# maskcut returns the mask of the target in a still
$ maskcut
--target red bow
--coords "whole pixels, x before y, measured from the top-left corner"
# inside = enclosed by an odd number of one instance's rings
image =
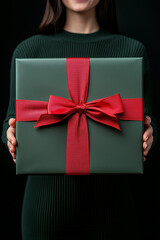
[[[61,121],[73,114],[75,113],[79,113],[80,114],[85,113],[86,115],[94,120],[102,123],[116,128],[120,130],[119,123],[118,125],[118,120],[115,114],[118,114],[124,112],[123,105],[120,95],[121,94],[117,94],[112,96],[95,100],[89,102],[85,102],[77,104],[73,101],[66,98],[61,97],[52,95],[50,95],[47,107],[47,114],[42,114],[38,120],[35,126],[36,127],[42,126],[44,125],[53,124]]]
[[[141,98],[129,99],[121,99],[120,95],[119,93],[111,96],[87,102],[86,101],[88,92],[89,78],[89,72],[90,58],[67,58],[67,74],[68,88],[71,99],[72,100],[58,96],[50,95],[49,102],[28,100],[16,100],[16,121],[37,121],[35,127],[57,123],[68,117],[67,136],[66,163],[66,174],[75,174],[77,175],[90,174],[89,147],[88,125],[86,115],[96,121],[113,127],[120,130],[118,119],[127,120],[136,120],[143,121],[143,106]]]

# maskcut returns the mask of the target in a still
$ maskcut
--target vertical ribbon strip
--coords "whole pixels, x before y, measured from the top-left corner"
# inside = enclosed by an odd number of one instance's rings
[[[81,175],[90,173],[89,150],[89,143],[88,128],[87,119],[85,114],[82,114],[78,111],[70,117],[68,121],[67,132],[67,140],[66,163],[66,174],[81,174]],[[89,77],[89,71],[90,61],[89,57],[84,60],[75,59],[69,58],[71,59],[67,59],[67,74],[68,88],[70,96],[72,101],[77,105],[80,104],[78,109],[85,110],[85,105],[88,93]]]

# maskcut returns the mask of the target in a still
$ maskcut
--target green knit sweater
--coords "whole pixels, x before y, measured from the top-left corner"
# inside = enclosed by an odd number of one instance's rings
[[[87,239],[121,239],[136,239],[135,214],[134,206],[127,175],[123,176],[116,175],[80,176],[40,175],[29,175],[27,179],[22,212],[22,231],[23,239],[54,239],[64,239],[71,238],[76,239],[80,238]],[[2,140],[8,149],[7,144],[6,132],[9,126],[7,121],[11,118],[15,118],[15,58],[55,58],[78,57],[143,57],[144,85],[144,114],[151,116],[154,133],[154,141],[152,147],[155,145],[157,138],[157,124],[154,115],[152,91],[152,83],[149,62],[145,46],[137,40],[123,35],[113,34],[101,28],[101,29],[93,33],[86,34],[69,32],[64,30],[56,34],[50,35],[46,35],[38,34],[26,39],[17,46],[13,53],[11,65],[10,80],[10,99],[7,113],[3,123]]]
[[[154,129],[154,141],[152,145],[152,149],[155,144],[157,139],[157,123],[154,114],[152,83],[149,61],[146,50],[145,46],[140,42],[132,38],[127,37],[123,35],[116,34],[112,34],[101,28],[99,31],[93,33],[85,34],[74,33],[63,30],[55,35],[36,35],[29,38],[20,43],[13,52],[12,59],[10,75],[10,99],[7,113],[3,123],[2,141],[6,144],[7,141],[6,136],[6,131],[9,127],[8,122],[9,118],[15,117],[15,58],[55,58],[78,57],[139,57],[143,57],[144,63],[144,114],[151,116],[152,120],[151,124]]]

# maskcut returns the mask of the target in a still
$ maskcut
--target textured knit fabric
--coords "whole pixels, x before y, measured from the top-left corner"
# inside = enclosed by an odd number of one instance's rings
[[[137,222],[135,208],[129,181],[129,175],[115,175],[69,176],[63,176],[58,175],[29,175],[27,179],[22,209],[22,232],[23,240],[78,239],[106,240],[111,239],[137,239]],[[101,28],[101,29],[93,33],[86,34],[69,32],[64,30],[58,33],[51,35],[47,35],[37,34],[25,40],[18,45],[13,53],[11,65],[10,84],[10,99],[7,113],[3,123],[2,140],[7,148],[7,143],[6,132],[9,126],[8,121],[11,117],[15,118],[15,58],[55,58],[78,57],[143,57],[144,95],[144,114],[151,116],[154,133],[154,141],[152,147],[153,148],[157,139],[157,124],[154,116],[152,90],[152,86],[149,62],[145,46],[140,42],[135,39],[119,34],[113,34]]]

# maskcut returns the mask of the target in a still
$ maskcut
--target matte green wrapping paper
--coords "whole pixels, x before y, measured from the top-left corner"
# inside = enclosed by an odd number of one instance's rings
[[[143,142],[142,136],[144,131],[144,126],[143,121],[127,120],[118,120],[121,131],[107,125],[98,122],[86,116],[87,120],[89,137],[89,150],[90,174],[113,174],[118,173],[123,174],[127,173],[143,174],[143,150],[142,146]],[[16,121],[16,137],[17,141],[16,154],[16,174],[66,174],[66,150],[68,117],[66,119],[58,123],[35,128],[36,121]],[[87,98],[86,102],[111,96],[120,92],[121,99],[136,98],[143,98],[143,85],[142,62],[142,57],[137,58],[90,58],[89,81]],[[67,82],[66,62],[66,58],[57,58],[39,59],[16,59],[16,100],[24,99],[22,100],[48,101],[50,95],[59,96],[65,98],[70,99]]]

